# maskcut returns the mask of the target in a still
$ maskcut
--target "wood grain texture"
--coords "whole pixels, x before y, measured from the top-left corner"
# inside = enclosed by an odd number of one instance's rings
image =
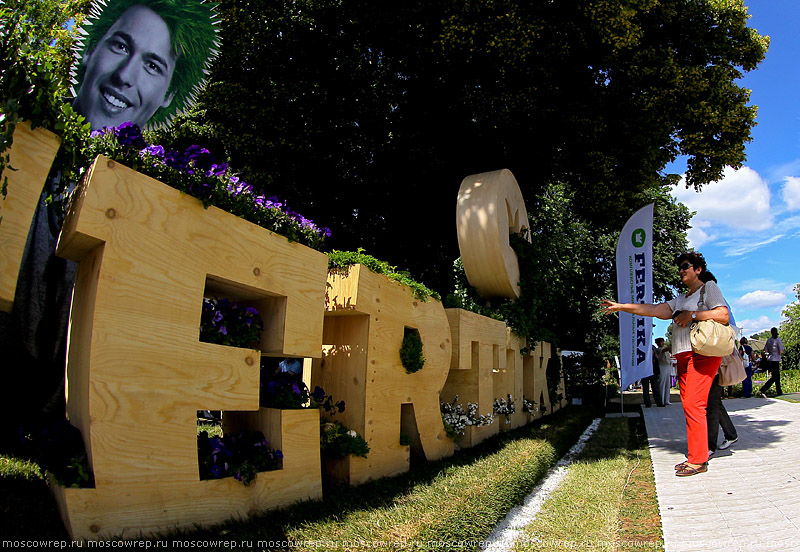
[[[507,400],[510,393],[515,404],[515,413],[509,416],[501,416],[494,422],[499,424],[501,432],[520,427],[528,423],[528,415],[523,412],[524,364],[526,357],[519,352],[526,347],[527,341],[513,333],[510,328],[506,328],[506,335],[505,354],[506,358],[505,367],[493,374],[494,388],[494,395],[496,399],[503,398]]]
[[[276,313],[265,312],[269,331],[283,334],[261,342],[263,352],[302,357],[321,356],[327,256],[215,208],[204,209],[198,200],[100,156],[76,193],[57,247],[58,255],[80,262],[74,293],[67,367],[67,409],[70,420],[82,432],[98,488],[91,492],[64,493],[71,520],[81,519],[81,506],[68,504],[70,496],[92,496],[83,502],[92,512],[92,522],[81,521],[76,527],[100,526],[104,535],[124,527],[161,527],[193,523],[204,524],[245,511],[255,503],[237,491],[239,482],[199,481],[196,436],[196,410],[258,411],[260,351],[228,347],[198,341],[203,296],[212,293],[276,307]],[[260,492],[259,509],[297,499],[298,482]],[[214,501],[203,492],[227,494],[227,487],[237,490],[227,502],[229,511],[206,507]],[[313,480],[320,474],[318,466],[305,475]],[[303,431],[318,432],[316,426]]]
[[[22,257],[32,221],[46,179],[60,143],[60,139],[52,133],[42,128],[32,130],[29,122],[17,124],[14,132],[13,143],[9,151],[9,162],[6,169],[0,177],[8,179],[7,195],[4,199],[0,196],[0,266],[0,310],[10,312],[12,308]]]
[[[460,254],[468,281],[482,296],[487,298],[500,297],[515,299],[520,295],[519,281],[520,271],[517,257],[509,242],[509,233],[521,233],[529,227],[527,211],[519,186],[511,171],[505,169],[468,176],[462,182],[458,193],[457,214],[457,231]]]
[[[321,386],[337,400],[345,400],[346,410],[336,418],[365,438],[371,449],[367,458],[353,457],[345,460],[346,468],[337,468],[337,473],[346,472],[350,484],[356,485],[369,480],[406,472],[409,466],[409,447],[399,444],[402,404],[412,404],[422,449],[419,453],[431,461],[453,454],[453,444],[446,436],[439,409],[439,395],[447,377],[451,351],[450,337],[445,312],[440,302],[434,300],[422,301],[415,297],[411,289],[384,276],[373,273],[360,264],[341,270],[329,271],[324,336],[324,353],[321,360],[314,360],[312,371],[312,384]],[[401,364],[399,355],[405,327],[418,329],[423,343],[424,367],[416,373],[408,374]]]
[[[506,325],[502,322],[461,309],[446,309],[453,345],[451,361],[451,369],[442,393],[442,401],[450,403],[458,395],[458,401],[466,411],[468,402],[478,404],[478,415],[492,414],[495,391],[494,374],[506,370]],[[464,434],[456,443],[463,448],[471,447],[500,431],[500,424],[496,419],[492,424],[484,426],[467,426]]]
[[[63,488],[50,477],[50,484],[63,521],[73,539],[104,540],[120,537],[129,539],[145,537],[181,528],[190,529],[224,522],[231,518],[244,519],[266,510],[287,506],[296,502],[322,498],[319,446],[319,411],[315,409],[297,410],[261,409],[238,416],[232,426],[237,431],[245,428],[262,431],[273,448],[280,448],[284,454],[283,469],[258,473],[256,480],[247,487],[232,477],[212,480],[199,480],[196,473],[194,482],[181,482],[168,477],[153,482],[149,485],[99,485],[94,489]]]

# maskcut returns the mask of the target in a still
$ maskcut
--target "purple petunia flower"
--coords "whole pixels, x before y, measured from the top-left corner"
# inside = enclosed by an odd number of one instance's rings
[[[197,145],[191,145],[186,150],[184,156],[188,164],[191,164],[195,168],[205,173],[210,170],[214,164],[214,160],[209,150]]]
[[[312,394],[313,398],[319,400],[320,400],[324,399],[325,395],[324,389],[319,386],[315,386],[315,388]]]
[[[162,145],[151,145],[144,148],[143,152],[152,156],[156,157],[160,159],[164,159],[165,155],[165,151]]]
[[[207,176],[211,177],[213,176],[220,177],[224,176],[227,171],[229,167],[227,163],[223,163],[221,164],[214,164],[208,169]]]
[[[115,129],[115,134],[120,145],[125,146],[130,146],[138,150],[144,149],[148,145],[144,139],[139,126],[130,122],[125,122]]]
[[[176,151],[172,150],[165,154],[164,159],[164,163],[168,166],[174,169],[181,171],[185,171],[188,166],[188,162],[183,155]]]

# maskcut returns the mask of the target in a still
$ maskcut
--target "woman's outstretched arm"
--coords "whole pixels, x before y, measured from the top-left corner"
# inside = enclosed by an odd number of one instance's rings
[[[652,317],[667,320],[672,318],[672,310],[667,303],[653,304],[648,304],[630,303],[624,304],[618,303],[608,300],[603,300],[601,303],[604,309],[604,314],[610,314],[616,312],[627,312],[635,315]]]

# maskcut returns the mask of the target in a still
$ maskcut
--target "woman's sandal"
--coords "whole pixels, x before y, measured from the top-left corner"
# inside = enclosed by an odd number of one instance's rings
[[[687,467],[688,461],[684,461],[675,465],[674,468],[676,471],[681,469],[685,467]]]
[[[675,475],[680,477],[694,475],[706,472],[708,468],[708,463],[706,462],[695,468],[687,464],[676,471]]]

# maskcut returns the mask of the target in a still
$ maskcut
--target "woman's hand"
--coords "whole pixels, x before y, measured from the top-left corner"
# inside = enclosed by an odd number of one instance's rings
[[[601,301],[601,306],[602,304],[604,314],[610,314],[622,311],[623,305],[606,299]]]
[[[683,311],[673,319],[676,325],[684,327],[691,325],[693,321],[692,315],[692,311]]]

